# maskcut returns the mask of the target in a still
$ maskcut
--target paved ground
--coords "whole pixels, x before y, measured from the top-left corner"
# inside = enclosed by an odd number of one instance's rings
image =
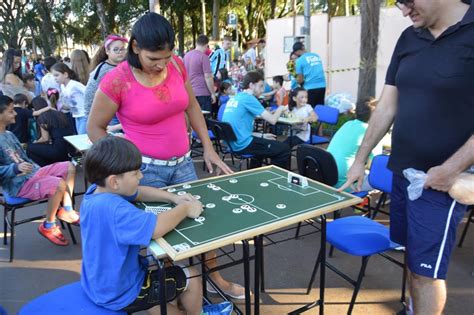
[[[17,227],[16,235],[15,258],[14,263],[8,263],[8,248],[2,243],[0,247],[0,304],[11,314],[16,314],[23,304],[36,297],[55,288],[80,279],[81,249],[80,244],[66,247],[58,247],[49,243],[38,234],[36,222]],[[265,248],[266,293],[261,295],[261,314],[284,314],[316,299],[318,295],[318,289],[314,289],[310,295],[306,295],[305,291],[319,246],[320,234],[316,233],[297,240],[292,240]],[[400,268],[380,257],[372,257],[353,314],[393,314],[400,309],[399,299],[402,273]],[[449,281],[448,300],[445,314],[474,314],[474,227],[471,227],[463,248],[455,248],[448,277]],[[328,270],[326,297],[327,303],[326,314],[341,314],[346,313],[352,290],[347,283]],[[336,251],[331,261],[354,276],[359,272],[360,260]],[[243,275],[243,266],[237,266],[222,272],[227,278],[242,283]],[[23,215],[39,214],[45,205],[19,211]],[[197,163],[196,168],[201,177],[208,176],[202,172],[202,163]],[[80,190],[83,173],[79,172],[77,182]],[[377,218],[382,222],[387,222],[387,217],[381,216]],[[80,238],[80,228],[74,228],[76,235]],[[237,255],[240,251],[240,245],[236,244]],[[395,257],[401,257],[400,253],[396,252]],[[317,278],[314,287],[319,287]],[[465,219],[459,229],[464,227]],[[350,214],[350,210],[346,210],[345,214]],[[316,314],[315,310],[307,314]]]

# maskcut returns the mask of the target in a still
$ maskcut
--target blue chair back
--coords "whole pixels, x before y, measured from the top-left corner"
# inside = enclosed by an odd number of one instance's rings
[[[61,315],[65,314],[72,315],[87,315],[91,314],[98,315],[126,315],[126,311],[112,311],[98,306],[90,300],[83,290],[80,281],[79,281],[61,287],[38,297],[22,307],[18,314],[21,315]]]
[[[392,181],[393,176],[392,172],[387,168],[389,157],[388,155],[378,155],[373,158],[368,179],[370,184],[372,187],[385,193],[391,193]]]
[[[321,105],[316,105],[314,109],[314,110],[318,117],[318,121],[321,122],[334,125],[338,123],[339,113],[338,109],[329,106]]]

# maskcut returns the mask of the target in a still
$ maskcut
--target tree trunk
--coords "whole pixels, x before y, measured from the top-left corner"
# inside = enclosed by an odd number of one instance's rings
[[[212,37],[214,40],[218,40],[220,39],[219,24],[219,16],[220,4],[220,0],[213,0],[213,7],[212,26]]]
[[[100,21],[101,31],[102,37],[105,38],[110,32],[109,27],[108,29],[107,21],[105,13],[105,9],[104,5],[103,0],[95,0],[96,2],[97,10],[97,14]]]
[[[270,19],[275,19],[275,15],[276,9],[277,0],[271,0],[270,3]]]
[[[179,54],[182,56],[184,53],[184,12],[181,10],[180,9],[178,13],[177,11],[178,19],[178,40]]]
[[[361,2],[361,32],[360,61],[357,104],[361,104],[368,97],[375,97],[376,79],[377,52],[378,48],[379,24],[380,7],[383,0],[365,0]]]
[[[38,12],[42,21],[40,26],[41,34],[40,34],[43,46],[43,51],[46,56],[51,56],[55,50],[57,45],[56,37],[54,35],[53,24],[52,26],[51,15],[49,5],[46,0],[40,0],[38,4]]]
[[[149,0],[149,8],[150,12],[154,12],[160,14],[161,10],[159,0]]]

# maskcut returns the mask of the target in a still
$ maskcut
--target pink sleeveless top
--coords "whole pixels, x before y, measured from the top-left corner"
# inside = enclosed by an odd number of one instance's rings
[[[189,141],[184,113],[188,106],[189,98],[184,84],[187,79],[187,75],[182,61],[177,57],[173,56],[181,71],[181,74],[173,63],[169,62],[167,66],[167,76],[163,82],[153,87],[144,86],[136,80],[128,63],[124,61],[104,76],[99,85],[100,90],[110,98],[118,107],[117,116],[121,123],[126,137],[136,145],[143,155],[153,158],[165,160],[174,157],[182,156],[189,151]]]

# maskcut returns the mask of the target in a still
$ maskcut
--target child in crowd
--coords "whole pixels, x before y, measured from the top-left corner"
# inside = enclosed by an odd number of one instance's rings
[[[35,75],[31,73],[27,73],[22,76],[22,78],[25,89],[27,89],[31,96],[33,97],[38,95],[41,93],[39,85],[37,85],[37,81],[35,79]]]
[[[223,112],[227,103],[230,98],[230,95],[233,94],[233,88],[230,82],[223,82],[220,87],[219,90],[219,95],[218,100],[219,108],[217,118],[220,122],[222,119]]]
[[[28,107],[28,98],[23,94],[16,94],[13,99],[14,107],[16,114],[16,118],[13,124],[9,125],[7,129],[13,133],[18,139],[21,143],[25,143],[29,142],[29,119],[33,117],[33,113]]]
[[[30,121],[34,116],[38,116],[43,113],[49,110],[51,108],[47,107],[36,111],[32,111],[29,107],[28,97],[23,94],[16,94],[13,99],[14,104],[14,108],[17,115],[14,124],[9,125],[7,129],[15,134],[15,135],[21,143],[27,143],[34,139],[30,137],[37,134],[35,130],[32,134],[29,127],[33,126],[34,129],[34,123],[30,126]]]
[[[288,137],[284,142],[292,147],[306,142],[310,140],[311,132],[311,128],[310,123],[316,122],[318,118],[312,107],[308,103],[308,94],[306,90],[302,88],[298,87],[291,92],[289,104],[290,116],[301,119],[303,123],[293,126],[292,128],[297,131],[297,134],[291,137]]]
[[[59,91],[60,87],[60,85],[55,81],[54,77],[50,71],[51,71],[51,67],[57,62],[56,58],[49,56],[51,57],[46,57],[44,61],[44,65],[46,70],[46,75],[42,78],[41,82],[42,96],[46,95],[46,94],[49,89],[53,89],[53,88]]]
[[[159,270],[148,270],[147,261],[139,255],[140,246],[147,246],[151,240],[162,237],[187,217],[197,218],[203,210],[202,204],[191,195],[187,194],[179,196],[157,188],[140,186],[142,157],[136,146],[129,141],[120,137],[108,136],[96,142],[87,153],[84,164],[86,177],[92,184],[84,196],[81,206],[81,228],[83,257],[81,279],[82,286],[90,299],[98,305],[111,310],[122,310],[132,313],[151,308],[165,301],[160,301]],[[173,305],[168,305],[168,310],[175,314],[201,314],[202,302],[202,293],[201,280],[193,269],[183,269],[176,266],[166,267],[166,287],[168,302],[177,298],[185,313],[181,312]],[[163,201],[177,205],[172,209],[157,215],[139,209],[130,202],[134,201]]]
[[[80,82],[76,80],[77,76],[70,68],[63,63],[57,63],[50,68],[57,83],[61,85],[61,99],[62,109],[70,110],[73,118],[74,117],[77,134],[85,134],[86,130],[87,118],[85,114],[84,105],[85,86]]]
[[[7,126],[14,123],[16,115],[13,104],[13,100],[7,96],[0,96],[0,181],[3,191],[14,197],[26,198],[32,200],[39,200],[45,198],[49,198],[46,214],[46,220],[40,224],[38,230],[40,234],[56,245],[64,246],[68,245],[68,243],[55,221],[56,217],[63,221],[74,224],[79,224],[79,216],[77,212],[73,210],[71,197],[74,188],[75,168],[70,162],[57,163],[41,168],[30,159],[28,157],[14,134],[6,130]]]
[[[276,92],[274,98],[276,104],[280,106],[281,105],[288,105],[288,94],[286,90],[283,86],[283,82],[284,82],[283,76],[279,75],[273,77],[273,88]]]
[[[64,138],[64,136],[69,136],[74,134],[73,128],[70,125],[68,120],[65,114],[55,110],[50,110],[41,114],[37,118],[37,124],[40,137],[33,143],[28,145],[27,150],[27,155],[34,161],[41,166],[45,166],[57,162],[67,161],[70,159],[67,153],[73,153],[74,151],[72,147],[68,144]],[[48,107],[48,104],[46,100],[39,95],[32,100],[32,106],[37,111]]]

